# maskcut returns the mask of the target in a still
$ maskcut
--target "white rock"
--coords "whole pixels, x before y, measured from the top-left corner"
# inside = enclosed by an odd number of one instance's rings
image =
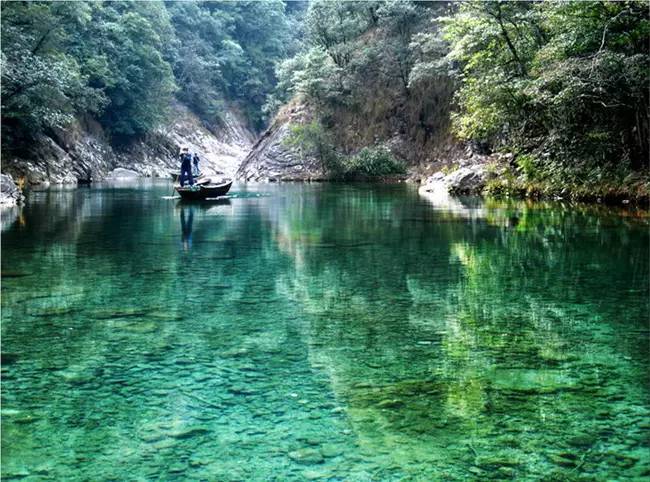
[[[111,179],[131,179],[141,177],[139,173],[128,169],[122,168],[117,168],[109,173],[108,178]]]
[[[0,174],[0,205],[7,206],[14,206],[24,200],[24,197],[19,187],[15,183],[11,175]]]

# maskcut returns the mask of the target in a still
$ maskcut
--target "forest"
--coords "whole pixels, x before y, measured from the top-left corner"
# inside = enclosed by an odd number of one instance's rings
[[[645,1],[535,2],[474,1],[457,2],[313,0],[309,2],[268,2],[2,2],[2,150],[18,150],[39,132],[63,127],[77,116],[96,117],[118,146],[153,130],[170,115],[169,107],[174,98],[186,104],[209,125],[218,124],[225,103],[237,104],[255,131],[261,132],[284,106],[300,103],[310,111],[310,121],[294,127],[289,143],[319,158],[332,174],[361,172],[371,175],[390,175],[432,162],[452,162],[444,157],[450,146],[465,145],[478,153],[513,152],[510,182],[492,186],[493,193],[506,192],[518,182],[578,186],[587,180],[631,185],[647,193],[646,176],[650,127],[648,106],[650,17]],[[397,137],[406,148],[390,149]]]
[[[294,22],[286,5],[279,0],[263,2],[2,2],[2,99],[3,145],[22,139],[39,130],[64,126],[73,116],[87,114],[95,116],[118,140],[145,134],[164,120],[173,97],[185,102],[208,122],[218,121],[221,104],[227,100],[236,101],[245,109],[252,124],[260,128],[263,121],[261,108],[275,84],[275,63],[296,51],[295,40],[290,34]]]

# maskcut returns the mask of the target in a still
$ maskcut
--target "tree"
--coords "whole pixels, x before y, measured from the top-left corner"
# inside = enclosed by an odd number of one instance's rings
[[[494,146],[505,143],[518,150],[531,151],[561,164],[631,165],[640,168],[648,157],[648,126],[649,38],[650,26],[647,5],[642,2],[553,2],[533,3],[492,1],[463,3],[458,12],[445,20],[444,37],[449,43],[449,60],[459,65],[460,88],[457,97],[460,109],[455,119],[457,132],[463,138],[487,141]]]
[[[1,56],[2,92],[3,147],[21,147],[45,129],[64,126],[74,118],[74,114],[81,111],[98,112],[107,101],[101,90],[88,86],[88,78],[76,59],[64,52],[62,47],[69,38],[69,32],[62,26],[66,24],[77,27],[88,20],[88,10],[84,4],[76,6],[66,3],[3,2],[1,6],[2,18],[2,52]]]

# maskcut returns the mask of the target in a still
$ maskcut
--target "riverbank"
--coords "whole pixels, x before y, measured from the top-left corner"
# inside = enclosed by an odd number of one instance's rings
[[[574,201],[615,205],[626,204],[635,204],[646,207],[650,204],[650,178],[647,173],[630,172],[626,174],[613,174],[609,177],[590,179],[587,175],[581,179],[580,173],[576,172],[570,181],[565,181],[552,177],[541,179],[535,178],[531,179],[513,169],[505,172],[503,176],[492,180],[486,185],[484,193],[497,197],[516,197],[538,199],[562,199]]]
[[[511,154],[498,154],[489,156],[478,156],[472,160],[445,167],[422,181],[421,191],[432,192],[441,189],[453,194],[477,194],[497,198],[514,198],[544,200],[561,200],[613,205],[635,204],[647,208],[650,200],[650,174],[641,172],[586,169],[567,169],[557,173],[545,171],[534,175],[526,172],[525,163]]]

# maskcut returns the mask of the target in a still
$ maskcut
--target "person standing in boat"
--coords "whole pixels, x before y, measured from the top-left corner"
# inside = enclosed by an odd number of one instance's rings
[[[192,172],[193,170],[193,175],[195,178],[199,176],[200,176],[201,172],[200,173],[199,163],[200,159],[198,155],[199,154],[195,152],[193,155],[193,167]]]
[[[182,147],[180,155],[181,167],[180,184],[182,188],[185,184],[185,180],[188,180],[191,187],[194,183],[192,172],[192,156],[189,151],[188,147]]]

